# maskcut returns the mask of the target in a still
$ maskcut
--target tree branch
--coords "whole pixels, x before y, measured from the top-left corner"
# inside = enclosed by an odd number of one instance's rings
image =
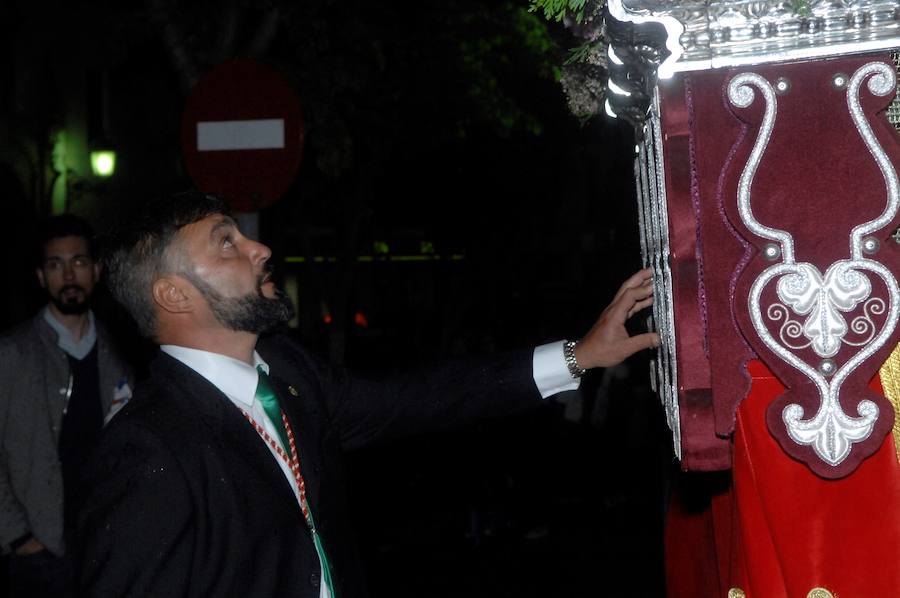
[[[196,62],[189,52],[186,42],[184,33],[172,17],[172,11],[165,0],[145,0],[151,21],[157,24],[160,30],[164,46],[169,54],[176,72],[180,80],[184,92],[188,93],[198,80],[198,70]]]
[[[263,15],[259,26],[253,38],[249,43],[246,50],[245,55],[251,58],[258,58],[265,54],[276,34],[278,29],[280,18],[280,11],[278,6],[274,6]]]
[[[219,20],[219,25],[217,38],[210,59],[213,64],[220,63],[233,56],[234,52],[238,21],[239,12],[236,0],[228,0],[221,9],[221,16]]]

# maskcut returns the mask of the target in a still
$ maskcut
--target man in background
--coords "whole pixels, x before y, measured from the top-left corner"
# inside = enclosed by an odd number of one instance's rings
[[[93,231],[85,221],[71,214],[47,218],[39,228],[36,246],[36,275],[49,300],[41,312],[0,338],[0,539],[4,552],[10,552],[9,565],[10,597],[74,596],[74,565],[67,546],[67,530],[74,519],[68,510],[82,491],[79,485],[82,464],[95,445],[104,424],[131,396],[131,371],[114,350],[110,339],[90,309],[91,299],[101,271],[95,259]]]

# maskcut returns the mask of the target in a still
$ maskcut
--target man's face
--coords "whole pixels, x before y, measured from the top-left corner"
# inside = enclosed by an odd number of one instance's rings
[[[271,254],[269,247],[242,236],[232,218],[215,213],[179,230],[174,248],[182,261],[180,273],[190,281],[204,297],[217,321],[228,329],[259,334],[289,320],[293,314],[291,302],[275,286],[267,262]]]
[[[40,284],[47,292],[52,303],[60,312],[67,315],[80,314],[86,312],[89,307],[91,294],[99,277],[99,267],[91,257],[88,240],[79,236],[68,236],[52,239],[45,245],[43,261],[36,273]]]

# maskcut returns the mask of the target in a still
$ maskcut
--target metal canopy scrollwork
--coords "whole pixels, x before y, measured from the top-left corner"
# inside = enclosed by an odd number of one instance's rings
[[[900,130],[900,88],[898,92],[888,109],[888,119],[895,128]],[[895,51],[891,53],[892,59],[897,69],[898,74],[900,74],[900,51]]]
[[[680,459],[682,455],[675,334],[675,320],[672,302],[672,275],[669,263],[670,248],[669,237],[668,209],[666,197],[665,172],[658,94],[654,94],[649,119],[645,122],[642,133],[643,142],[638,145],[635,163],[635,176],[639,191],[639,223],[643,265],[652,267],[654,274],[655,297],[649,329],[656,329],[662,338],[656,359],[652,361],[654,390],[660,395],[665,408],[667,423],[673,433],[673,446],[676,456]]]
[[[667,47],[678,45],[677,57],[660,69],[660,77],[665,78],[667,73],[801,59],[817,58],[831,55],[868,52],[900,47],[900,10],[895,0],[809,0],[799,3],[788,0],[609,0],[610,15],[621,21],[641,22],[653,21],[665,24],[670,36]]]
[[[865,238],[893,221],[900,206],[900,187],[895,169],[879,144],[860,106],[859,90],[865,81],[871,94],[882,97],[896,92],[896,71],[884,63],[873,62],[858,68],[847,88],[847,104],[854,124],[882,173],[887,187],[887,201],[884,211],[876,218],[853,227],[849,241],[850,257],[832,263],[823,274],[814,264],[796,261],[793,236],[789,232],[765,226],[754,217],[752,201],[752,188],[755,175],[771,136],[777,116],[777,98],[774,88],[766,79],[754,73],[743,73],[733,78],[728,85],[728,99],[734,105],[745,109],[755,101],[758,89],[765,102],[763,122],[738,186],[738,209],[742,222],[754,234],[778,245],[780,261],[766,268],[751,285],[748,301],[749,312],[755,330],[765,345],[781,359],[805,375],[817,388],[820,400],[818,411],[806,420],[802,406],[790,403],[783,409],[782,418],[790,438],[801,445],[810,445],[821,460],[834,468],[844,461],[852,450],[852,445],[869,437],[880,413],[874,401],[862,400],[856,405],[857,417],[844,413],[839,400],[841,386],[855,369],[885,345],[896,325],[900,308],[900,289],[893,274],[880,263],[865,256]],[[771,317],[773,307],[792,311],[799,319],[792,320],[790,314],[784,313],[785,321],[802,323],[802,334],[809,344],[791,346],[783,337],[775,339],[762,315],[765,311]],[[870,313],[885,312],[883,298],[872,297],[872,284],[869,276],[881,278],[887,293],[887,317],[876,335]],[[862,303],[864,314],[854,319],[849,328],[855,332],[870,331],[869,342],[852,342],[846,339],[848,325],[842,314],[854,311]],[[784,303],[764,306],[763,292],[774,279],[778,298]],[[846,345],[860,349],[841,365],[830,361]],[[809,346],[823,361],[814,366],[798,354],[798,350]],[[798,336],[795,325],[791,339]]]

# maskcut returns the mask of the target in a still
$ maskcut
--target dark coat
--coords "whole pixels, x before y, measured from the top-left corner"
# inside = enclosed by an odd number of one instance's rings
[[[312,540],[290,486],[265,444],[229,399],[198,374],[163,353],[152,366],[150,379],[138,388],[134,398],[105,431],[89,481],[93,488],[78,519],[84,595],[108,598],[127,596],[318,597],[319,565]],[[355,598],[367,595],[362,568],[348,520],[342,453],[381,439],[488,416],[505,414],[541,404],[532,376],[530,350],[490,360],[452,364],[381,382],[364,380],[326,366],[283,336],[260,344],[258,350],[270,366],[275,387],[296,436],[309,502],[331,563],[337,598]]]

